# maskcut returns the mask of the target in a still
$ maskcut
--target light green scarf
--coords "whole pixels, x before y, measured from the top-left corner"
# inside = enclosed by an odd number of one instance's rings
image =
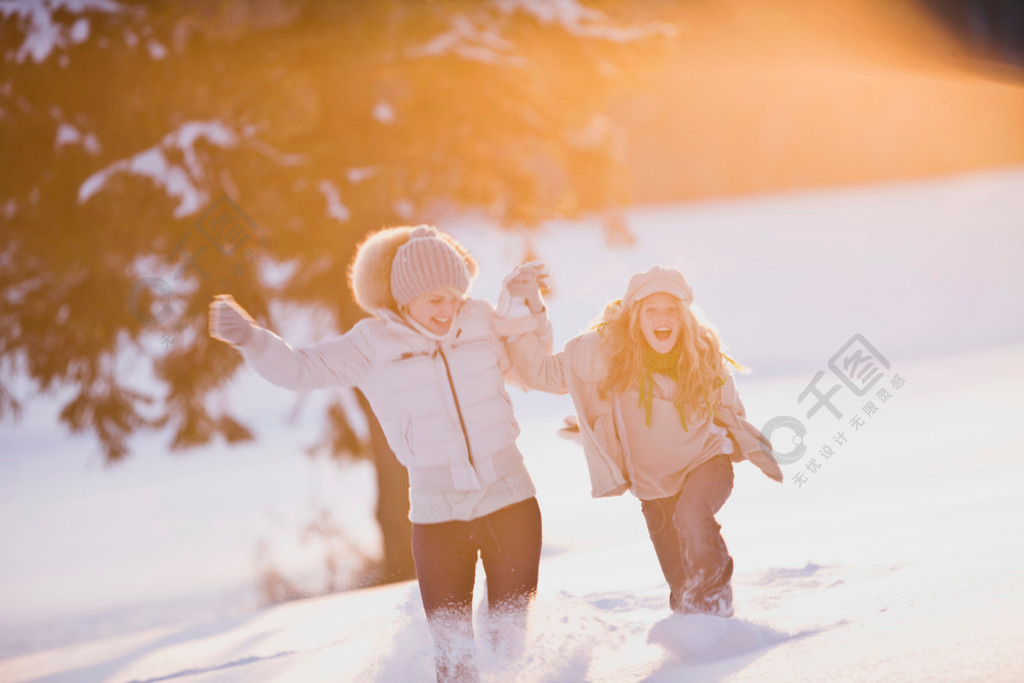
[[[646,426],[650,427],[653,398],[654,381],[653,374],[663,374],[678,380],[678,363],[682,349],[678,347],[667,353],[657,353],[652,348],[643,348],[644,371],[640,378],[638,407],[644,409]],[[675,403],[684,431],[689,432],[684,408],[680,402]]]

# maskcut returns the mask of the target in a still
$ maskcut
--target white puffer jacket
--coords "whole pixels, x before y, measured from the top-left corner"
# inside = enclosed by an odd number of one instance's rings
[[[252,367],[267,380],[289,389],[306,390],[330,386],[356,386],[366,395],[394,453],[410,474],[410,519],[418,524],[472,519],[532,497],[536,493],[514,440],[520,433],[504,383],[517,380],[500,335],[509,331],[487,301],[468,298],[458,311],[447,334],[440,338],[406,320],[395,311],[388,282],[393,253],[408,237],[409,228],[398,228],[374,234],[359,250],[350,281],[358,303],[376,317],[361,320],[342,336],[307,348],[295,349],[267,330],[257,327],[247,343],[239,347]],[[544,313],[522,323],[550,341],[550,326]],[[471,274],[475,273],[475,263],[465,254]]]

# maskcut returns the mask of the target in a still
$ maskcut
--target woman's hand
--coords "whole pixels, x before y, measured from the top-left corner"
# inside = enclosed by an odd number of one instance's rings
[[[530,313],[540,313],[544,307],[541,290],[547,288],[548,269],[542,261],[533,261],[517,267],[505,278],[499,304],[499,315],[511,314],[512,302],[523,302],[528,308]]]
[[[209,309],[209,333],[211,337],[235,345],[245,344],[251,336],[255,321],[242,307],[237,304],[231,295],[224,294],[216,296]]]

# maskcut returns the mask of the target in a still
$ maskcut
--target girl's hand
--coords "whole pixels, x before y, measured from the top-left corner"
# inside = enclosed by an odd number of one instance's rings
[[[531,313],[539,313],[544,307],[541,290],[547,288],[548,271],[544,263],[540,261],[533,261],[518,267],[504,279],[503,298],[509,301],[525,303]]]
[[[231,295],[224,294],[216,296],[209,309],[209,333],[211,337],[235,345],[245,344],[251,336],[255,321],[242,307],[237,304]]]

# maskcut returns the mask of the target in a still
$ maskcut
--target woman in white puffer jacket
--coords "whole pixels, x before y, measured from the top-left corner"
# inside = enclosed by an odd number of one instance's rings
[[[436,668],[439,679],[472,680],[476,676],[472,660],[472,594],[477,556],[483,559],[490,612],[511,614],[521,623],[536,588],[541,544],[541,521],[533,484],[515,442],[519,430],[504,383],[516,379],[502,339],[516,321],[499,319],[489,302],[465,296],[478,266],[466,249],[451,237],[427,226],[383,229],[369,236],[359,247],[349,273],[349,285],[358,304],[374,317],[361,320],[342,336],[298,350],[258,324],[228,296],[217,297],[210,309],[210,334],[239,348],[251,367],[274,384],[297,391],[332,386],[358,387],[367,397],[395,455],[409,471],[413,549],[421,595],[437,649]],[[550,346],[551,330],[537,292],[538,266],[525,266],[507,280],[513,295],[529,296],[532,315],[519,320],[520,331],[536,332]]]

